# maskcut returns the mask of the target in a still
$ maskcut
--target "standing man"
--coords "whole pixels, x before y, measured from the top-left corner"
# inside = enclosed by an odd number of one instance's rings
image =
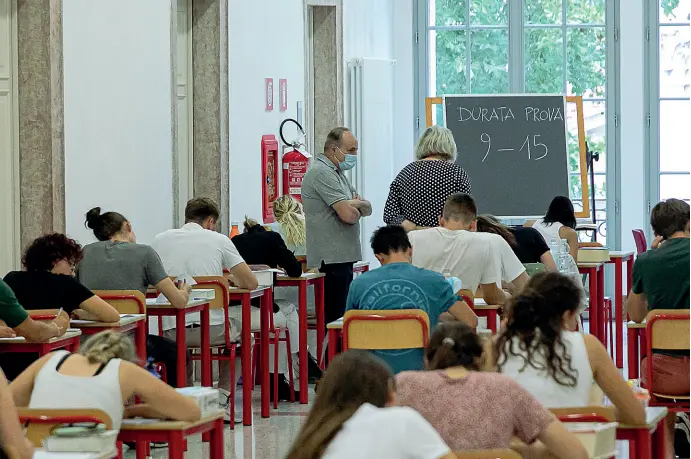
[[[346,127],[336,127],[328,134],[324,146],[323,154],[318,154],[303,180],[302,195],[306,224],[307,250],[307,264],[309,268],[318,268],[325,276],[325,314],[326,324],[343,316],[350,285],[353,279],[353,264],[361,259],[360,227],[359,222],[361,217],[372,215],[371,203],[360,197],[345,175],[345,171],[351,169],[356,165],[358,150],[358,142],[354,135]]]

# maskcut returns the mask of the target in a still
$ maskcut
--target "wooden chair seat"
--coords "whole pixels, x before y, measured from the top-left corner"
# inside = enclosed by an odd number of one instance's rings
[[[94,409],[48,409],[18,408],[19,421],[26,426],[26,436],[33,445],[41,448],[43,439],[51,435],[54,429],[63,424],[82,422],[96,422],[104,424],[108,430],[112,429],[112,421],[109,415],[102,410]]]
[[[428,344],[430,330],[429,319],[425,311],[418,309],[404,309],[400,310],[348,310],[344,316],[343,335],[343,349],[389,350],[394,349],[424,348]]]

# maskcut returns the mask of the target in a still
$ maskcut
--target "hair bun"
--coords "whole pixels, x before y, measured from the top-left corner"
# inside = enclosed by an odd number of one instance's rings
[[[95,229],[96,225],[96,223],[101,216],[101,208],[99,207],[95,207],[86,213],[86,223],[89,228],[94,229]]]

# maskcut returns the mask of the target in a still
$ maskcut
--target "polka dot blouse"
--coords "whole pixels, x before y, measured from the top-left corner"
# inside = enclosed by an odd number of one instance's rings
[[[384,221],[388,224],[400,224],[406,219],[419,226],[430,227],[438,227],[438,218],[442,212],[445,200],[449,195],[460,192],[471,194],[471,185],[466,173],[460,166],[454,163],[438,160],[419,160],[411,163],[401,170],[390,186],[390,190],[384,211]]]

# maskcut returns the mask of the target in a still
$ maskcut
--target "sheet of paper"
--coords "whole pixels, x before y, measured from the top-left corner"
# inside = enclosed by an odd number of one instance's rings
[[[33,459],[91,459],[95,458],[102,457],[102,453],[88,453],[66,452],[51,452],[40,449],[36,449],[34,454]]]
[[[70,322],[71,325],[84,325],[92,323],[96,323],[97,321],[86,320],[76,319],[72,319]]]
[[[122,422],[123,425],[139,425],[152,424],[160,422],[162,422],[163,421],[159,419],[145,418],[130,418],[128,419],[123,419]]]

